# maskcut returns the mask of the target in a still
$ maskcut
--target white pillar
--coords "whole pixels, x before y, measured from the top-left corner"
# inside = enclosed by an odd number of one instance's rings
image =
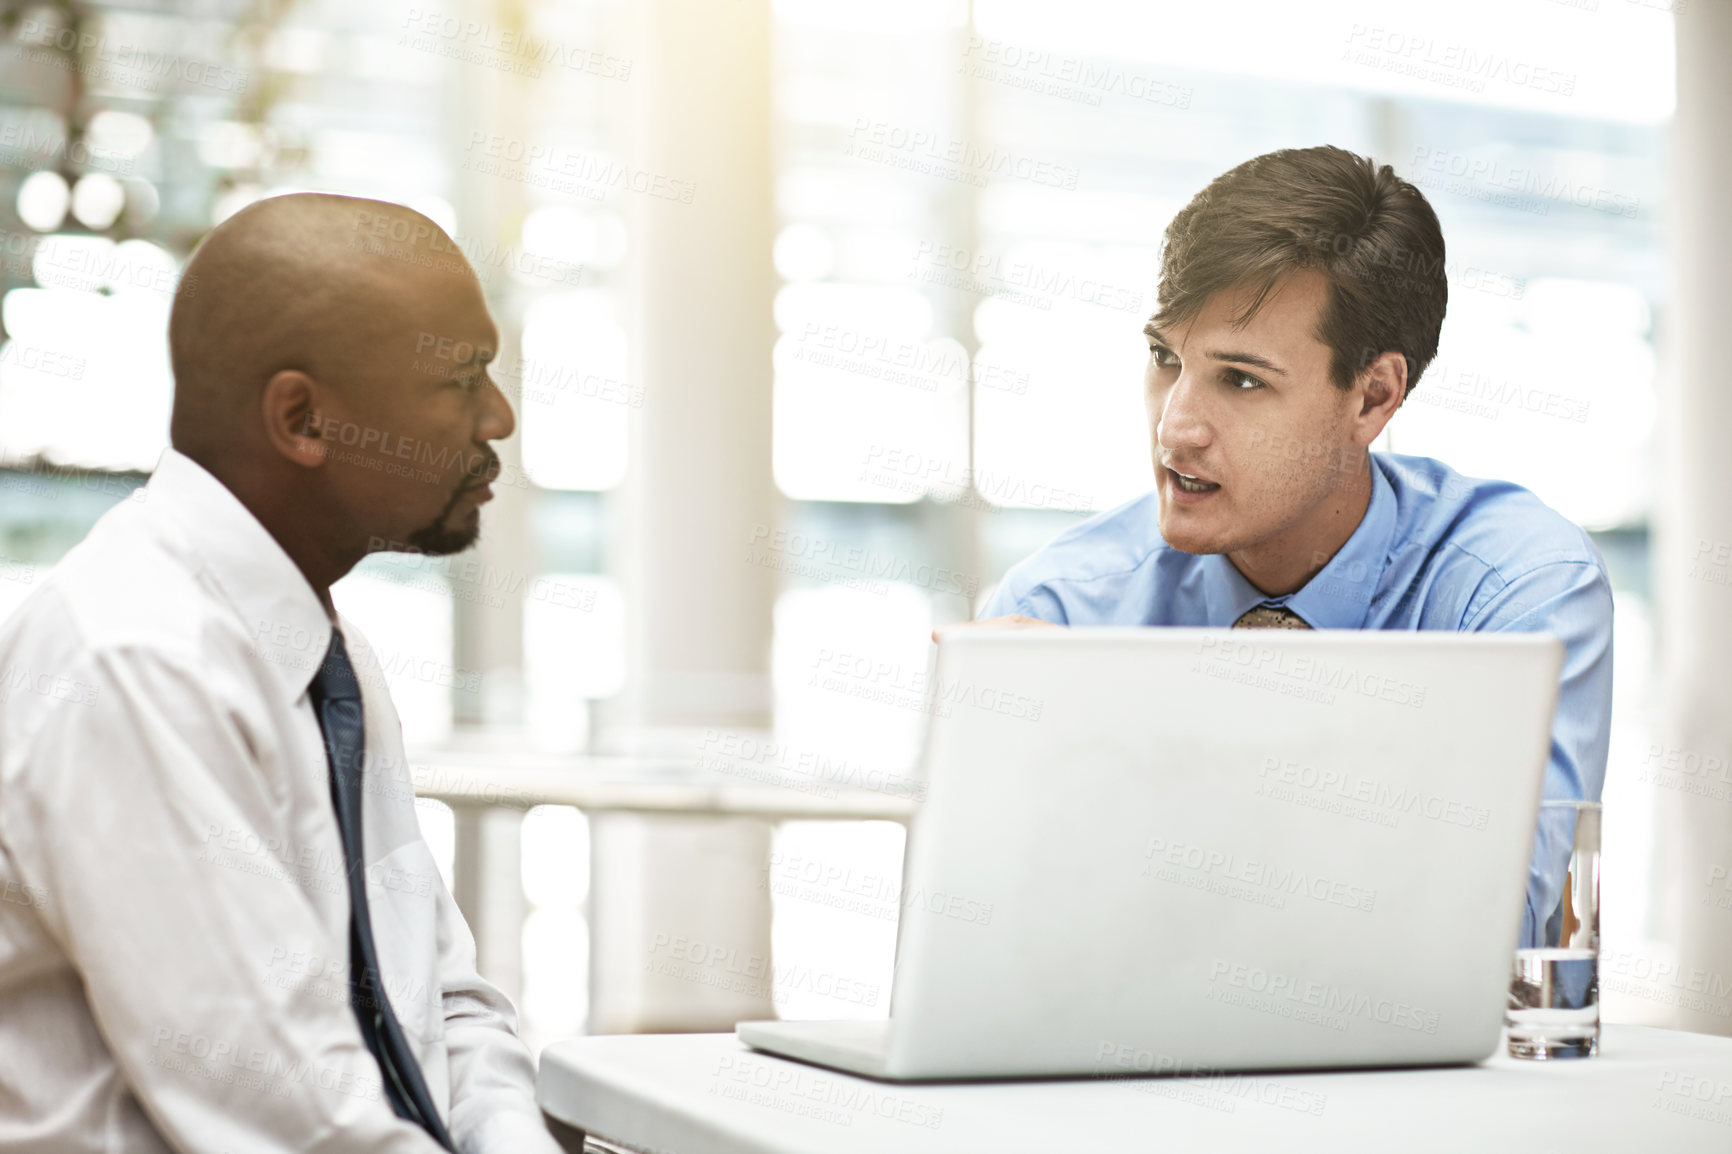
[[[634,375],[645,391],[635,426],[631,472],[620,504],[631,546],[621,572],[631,610],[631,683],[613,716],[612,747],[692,762],[704,728],[764,729],[770,716],[769,660],[776,575],[745,561],[752,525],[774,525],[779,512],[771,469],[772,211],[769,0],[640,0],[635,9],[633,189]],[[767,822],[598,815],[592,820],[592,1031],[729,1030],[741,1018],[770,1017],[768,860],[770,828]]]
[[[521,882],[523,812],[512,808],[455,805],[454,816],[456,870],[453,879],[453,896],[477,944],[477,970],[519,1006],[522,994],[522,929],[529,910]]]
[[[1656,798],[1655,916],[1661,940],[1677,947],[1676,972],[1654,983],[1667,1007],[1666,1025],[1732,1035],[1732,911],[1718,903],[1732,897],[1732,781],[1732,656],[1732,455],[1725,446],[1732,433],[1732,390],[1727,387],[1723,338],[1732,315],[1732,215],[1726,210],[1726,190],[1732,186],[1732,74],[1724,63],[1732,38],[1732,3],[1691,3],[1677,18],[1677,108],[1669,150],[1672,165],[1670,220],[1672,274],[1658,459],[1666,464],[1654,541],[1654,563],[1659,595],[1663,705],[1660,754],[1645,750],[1644,767],[1661,776]]]
[[[482,535],[474,551],[454,559],[449,571],[454,592],[452,666],[462,674],[479,674],[478,683],[462,676],[453,690],[453,747],[498,749],[523,722],[523,604],[520,596],[499,596],[499,587],[514,588],[516,575],[533,576],[538,566],[529,519],[530,494],[521,468],[522,407],[513,399],[520,430],[495,446],[503,465],[495,499],[482,510]],[[478,971],[518,1002],[522,986],[521,939],[527,904],[521,885],[521,812],[457,807],[454,895],[476,939]],[[520,139],[527,135],[523,77],[461,61],[449,61],[450,102],[444,111],[449,155],[462,158],[475,131]],[[452,187],[458,237],[466,248],[515,247],[527,204],[523,185],[458,164]],[[476,268],[501,335],[500,364],[517,363],[521,326],[512,305],[512,286],[501,265],[485,262]],[[522,31],[522,9],[498,0],[462,0],[462,18],[507,31]],[[463,579],[470,572],[505,576],[491,588],[485,575],[477,586]],[[500,380],[509,397],[519,390],[515,381]]]
[[[523,605],[521,596],[496,597],[498,586],[513,588],[518,575],[533,576],[537,563],[529,520],[530,492],[522,470],[522,407],[512,400],[520,428],[510,439],[494,444],[503,466],[493,501],[483,509],[483,531],[474,553],[457,559],[450,569],[456,594],[453,606],[453,666],[462,672],[479,674],[479,689],[453,689],[454,740],[463,745],[468,731],[482,726],[494,735],[523,724]],[[451,105],[448,136],[451,155],[463,157],[474,132],[523,140],[528,134],[523,77],[502,70],[482,68],[466,62],[452,62],[453,82],[464,97]],[[512,249],[519,244],[518,229],[528,207],[524,184],[459,165],[453,187],[460,236],[466,247]],[[499,364],[517,364],[521,327],[511,299],[513,287],[502,264],[486,262],[476,269],[500,332]],[[508,35],[523,33],[523,13],[517,6],[492,0],[465,0],[464,17]],[[495,588],[489,588],[486,576],[478,583],[465,583],[460,576],[472,572],[495,576]],[[520,392],[520,383],[505,377],[499,381],[509,398]]]

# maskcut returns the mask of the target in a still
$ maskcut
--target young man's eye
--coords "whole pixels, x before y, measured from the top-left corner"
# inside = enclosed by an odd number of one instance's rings
[[[1156,366],[1160,368],[1177,367],[1180,363],[1177,354],[1167,347],[1157,344],[1151,344],[1151,356]]]
[[[1235,389],[1247,391],[1266,387],[1265,382],[1242,371],[1230,370],[1227,374],[1227,383]]]

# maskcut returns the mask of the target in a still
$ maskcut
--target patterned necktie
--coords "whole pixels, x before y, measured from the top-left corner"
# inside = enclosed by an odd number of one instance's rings
[[[351,1003],[367,1046],[379,1064],[391,1105],[398,1116],[417,1123],[448,1150],[455,1149],[432,1101],[420,1068],[386,996],[380,976],[369,914],[362,846],[362,771],[365,751],[362,697],[340,630],[334,628],[328,653],[308,690],[323,734],[331,775],[331,792],[342,841],[351,909],[349,942]]]
[[[1258,606],[1249,610],[1234,622],[1232,628],[1312,629],[1311,625],[1291,610],[1284,607]]]

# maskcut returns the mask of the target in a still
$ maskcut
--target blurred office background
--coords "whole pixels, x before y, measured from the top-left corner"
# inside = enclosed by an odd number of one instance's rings
[[[1732,101],[1700,53],[1729,46],[1722,0],[1148,3],[1002,0],[434,0],[357,4],[318,0],[7,4],[0,58],[0,612],[9,611],[100,515],[144,481],[167,440],[166,317],[179,271],[200,234],[258,196],[319,189],[405,202],[444,224],[478,268],[505,339],[497,375],[521,419],[478,552],[448,560],[376,555],[340,585],[337,602],[381,648],[417,767],[423,826],[479,936],[483,971],[517,997],[532,1044],[580,1031],[718,1026],[772,1005],[786,1016],[875,1016],[887,1009],[904,816],[922,793],[914,774],[931,627],[972,615],[1009,566],[1059,530],[1150,485],[1140,374],[1162,230],[1175,211],[1221,170],[1270,149],[1328,142],[1377,157],[1423,188],[1444,222],[1451,296],[1441,352],[1381,446],[1523,483],[1594,533],[1617,589],[1616,686],[1607,819],[1605,1001],[1609,1018],[1732,1032],[1732,965],[1712,960],[1732,926],[1732,770],[1704,680],[1725,641],[1729,527],[1714,533],[1713,429],[1728,429],[1704,353],[1712,314],[1680,306],[1688,276],[1712,277],[1713,238],[1678,230],[1708,218]]]

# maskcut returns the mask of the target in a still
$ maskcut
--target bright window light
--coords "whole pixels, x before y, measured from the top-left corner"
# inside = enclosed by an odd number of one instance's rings
[[[119,216],[125,205],[126,195],[120,181],[107,173],[95,172],[81,176],[72,191],[71,206],[74,217],[86,227],[99,231],[109,228]]]
[[[967,353],[955,340],[931,339],[932,310],[925,298],[913,290],[859,285],[809,284],[787,286],[778,293],[774,312],[783,334],[775,346],[773,465],[777,485],[791,498],[906,503],[928,495],[955,496],[966,488]]]
[[[62,466],[149,471],[168,444],[168,420],[172,402],[172,380],[165,337],[170,297],[151,290],[112,295],[59,287],[11,290],[0,302],[0,316],[11,339],[0,347],[0,461],[17,461],[39,455]],[[68,259],[48,279],[63,275],[71,280],[105,278],[113,266],[100,262],[113,255],[111,246],[100,251],[86,247],[75,260],[72,249],[48,247]],[[97,266],[82,264],[85,255],[100,258]]]
[[[1523,300],[1488,308],[1469,295],[1451,307],[1438,357],[1389,425],[1394,451],[1440,458],[1462,474],[1508,480],[1527,487],[1568,518],[1592,530],[1639,523],[1652,503],[1651,431],[1655,420],[1655,355],[1646,337],[1648,310],[1640,294],[1624,285],[1540,278],[1526,284]]]
[[[889,774],[906,775],[911,771],[927,715],[924,708],[933,621],[931,599],[925,591],[901,583],[886,583],[878,590],[837,587],[786,590],[776,601],[773,664],[776,740],[818,761],[843,760]]]
[[[973,25],[979,39],[1008,47],[1038,46],[1048,60],[1067,53],[1186,71],[1290,81],[1402,97],[1442,100],[1617,121],[1657,124],[1670,116],[1674,102],[1673,18],[1665,6],[1605,1],[1587,10],[1561,4],[1511,4],[1504,0],[1460,0],[1442,5],[1425,0],[1251,0],[1230,4],[1151,4],[1128,0],[1078,0],[1060,5],[1040,0],[975,0]],[[1201,46],[1230,46],[1222,51],[1203,51]]]
[[[816,871],[771,870],[773,998],[779,1017],[788,1020],[833,1019],[880,1019],[888,1016],[898,919],[901,909],[901,875],[905,832],[896,822],[789,822],[780,823],[775,830],[772,861],[822,864]]]
[[[455,815],[449,805],[434,798],[418,797],[415,802],[418,825],[448,892],[453,884],[455,853]]]
[[[452,597],[436,588],[443,580],[430,572],[418,574],[413,585],[365,569],[353,572],[332,586],[332,597],[340,613],[354,622],[374,649],[382,665],[386,684],[402,723],[406,748],[424,748],[442,743],[452,731],[454,691],[481,692],[479,672],[453,668]]]
[[[492,374],[517,405],[523,428],[523,456],[525,472],[544,489],[605,490],[617,484],[626,472],[630,411],[644,405],[643,391],[628,378],[627,339],[611,295],[593,291],[542,294],[527,307],[524,323],[521,358],[507,358]]]
[[[20,219],[29,227],[38,232],[51,232],[61,226],[70,205],[70,191],[65,180],[57,172],[39,171],[28,176],[20,183],[17,195],[16,208]]]
[[[976,328],[990,338],[977,355],[975,373],[975,488],[986,501],[999,506],[1078,510],[1110,508],[1152,487],[1148,423],[1142,395],[1142,375],[1147,355],[1139,318],[1130,313],[1093,315],[1069,309],[1048,313],[1002,299],[988,299],[976,311]]]
[[[591,574],[541,574],[531,583],[524,599],[524,662],[528,696],[528,723],[538,743],[546,749],[581,750],[588,736],[587,700],[607,698],[617,693],[625,677],[625,613],[623,596],[616,581]]]

